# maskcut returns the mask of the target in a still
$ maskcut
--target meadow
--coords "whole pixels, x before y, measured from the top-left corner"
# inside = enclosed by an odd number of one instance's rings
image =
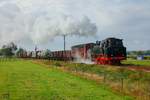
[[[0,63],[0,100],[133,100],[133,98],[128,96],[122,95],[118,93],[114,92],[110,89],[106,87],[96,83],[96,82],[91,80],[85,79],[57,69],[57,68],[51,65],[48,65],[33,63],[33,61],[27,60],[19,60],[17,59],[13,60],[7,59],[9,60],[1,60]]]
[[[142,66],[146,66],[150,67],[150,60],[138,60],[132,59],[129,59],[125,60],[121,63],[128,65]]]
[[[130,67],[123,66],[119,66],[101,65],[92,65],[80,63],[67,62],[59,61],[53,61],[43,60],[39,60],[38,63],[40,62],[46,65],[54,66],[60,70],[61,70],[74,74],[83,78],[93,80],[99,83],[100,84],[104,85],[114,91],[118,93],[119,93],[132,96],[136,98],[138,100],[150,100],[150,73],[145,70],[142,70],[130,69]],[[133,66],[135,66],[134,64]],[[142,67],[141,65],[140,67]]]

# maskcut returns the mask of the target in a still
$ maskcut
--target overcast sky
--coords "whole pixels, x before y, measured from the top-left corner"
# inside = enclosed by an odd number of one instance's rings
[[[53,50],[59,50],[63,49],[63,39],[62,35],[67,35],[66,40],[68,50],[73,45],[81,43],[93,42],[104,39],[108,37],[113,37],[122,38],[124,43],[128,50],[146,50],[150,49],[150,0],[90,0],[0,0],[0,46],[7,43],[12,41],[16,43],[20,46],[27,49],[33,49],[37,45],[39,49],[45,49],[47,48]]]

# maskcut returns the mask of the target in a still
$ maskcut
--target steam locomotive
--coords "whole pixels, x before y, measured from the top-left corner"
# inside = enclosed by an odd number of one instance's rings
[[[96,41],[96,43],[89,43],[77,45],[71,47],[71,50],[55,51],[50,51],[49,54],[48,59],[53,60],[57,60],[72,61],[78,59],[78,58],[83,59],[89,59],[97,64],[109,64],[111,65],[116,64],[120,64],[120,61],[126,59],[126,47],[124,47],[122,40],[122,39],[115,38],[111,37],[113,38],[107,38],[104,40],[100,41]],[[19,57],[24,58],[39,58],[41,59],[45,57],[42,55],[42,51],[36,51],[36,50],[34,51],[29,53],[25,52],[19,55]]]

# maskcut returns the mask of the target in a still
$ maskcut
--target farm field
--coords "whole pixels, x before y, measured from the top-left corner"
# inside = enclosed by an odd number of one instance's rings
[[[150,67],[150,60],[138,60],[128,59],[124,61],[121,63],[129,65],[142,66],[146,66]]]
[[[105,88],[102,86],[97,84],[93,81],[84,79],[73,75],[68,73],[63,72],[51,66],[48,67],[43,65],[35,64],[30,61],[21,60],[17,60],[13,61],[14,60],[10,61],[1,61],[0,64],[0,100],[132,100],[132,98],[127,96],[123,96],[117,93],[112,92],[110,89]]]

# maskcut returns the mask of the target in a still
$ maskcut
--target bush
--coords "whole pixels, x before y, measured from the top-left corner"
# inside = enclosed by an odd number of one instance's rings
[[[61,64],[59,62],[55,62],[54,65],[57,67],[61,67]]]
[[[145,61],[146,60],[150,60],[150,56],[144,56]]]

